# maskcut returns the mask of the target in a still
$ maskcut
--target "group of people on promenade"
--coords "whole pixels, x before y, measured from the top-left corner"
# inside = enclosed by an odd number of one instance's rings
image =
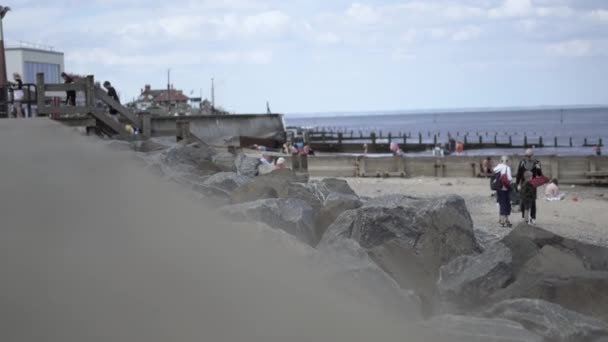
[[[10,90],[12,94],[12,108],[9,114],[10,117],[22,118],[30,116],[34,115],[26,111],[23,105],[25,101],[35,101],[29,87],[24,88],[24,83],[20,74],[15,72],[13,75],[13,82],[9,82]],[[104,81],[103,86],[107,91],[108,96],[120,104],[120,99],[116,90],[109,81]],[[67,106],[76,106],[76,90],[66,90],[66,96],[63,104]],[[64,84],[73,84],[76,80],[75,76],[62,72],[61,74]],[[117,120],[118,111],[110,105],[109,112]]]
[[[524,158],[519,162],[516,176],[514,179],[509,164],[509,157],[503,156],[499,164],[492,169],[493,173],[492,181],[499,182],[496,188],[496,196],[499,208],[499,224],[503,227],[511,227],[512,224],[509,219],[512,209],[513,197],[518,196],[522,215],[525,222],[529,224],[536,224],[537,210],[536,204],[537,196],[537,188],[545,184],[549,183],[545,189],[545,198],[550,201],[559,200],[563,199],[564,195],[559,192],[559,184],[557,179],[550,180],[543,175],[540,161],[534,158],[532,149],[526,150]]]

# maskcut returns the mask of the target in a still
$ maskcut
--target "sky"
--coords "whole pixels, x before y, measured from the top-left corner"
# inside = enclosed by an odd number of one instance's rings
[[[266,100],[274,112],[291,113],[392,110],[608,104],[608,0],[397,0],[374,1],[318,0],[164,0],[14,0],[7,4],[12,10],[3,21],[6,44],[22,41],[52,46],[65,54],[66,72],[95,75],[96,79],[112,81],[125,103],[137,96],[146,83],[156,88],[167,88],[167,70],[171,69],[171,83],[189,95],[210,98],[210,78],[215,78],[217,104],[232,112],[245,113],[266,112]]]

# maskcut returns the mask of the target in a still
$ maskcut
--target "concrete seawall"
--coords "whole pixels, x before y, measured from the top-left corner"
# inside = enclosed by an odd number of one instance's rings
[[[371,157],[339,155],[335,156],[311,156],[307,158],[307,169],[301,171],[317,177],[368,177],[385,176],[408,177],[476,177],[479,173],[484,156],[450,156],[442,158],[424,157]],[[560,179],[563,183],[580,184],[599,184],[606,181],[605,175],[608,175],[608,156],[541,156],[537,158],[541,163],[543,172],[547,177]],[[521,156],[511,156],[510,165],[514,173]],[[288,158],[295,169],[299,169],[299,163]],[[492,159],[496,161],[500,158],[496,156]]]
[[[178,117],[164,117],[156,116],[151,119],[151,136],[175,136],[177,132],[176,127],[176,121],[185,121],[189,122],[189,129],[192,134],[211,144],[224,143],[226,139],[237,138],[240,136],[285,140],[285,128],[282,114],[239,114],[237,115],[213,116],[202,116],[202,115]]]

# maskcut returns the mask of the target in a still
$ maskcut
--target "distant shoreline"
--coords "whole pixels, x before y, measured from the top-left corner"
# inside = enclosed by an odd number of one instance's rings
[[[380,116],[399,115],[408,115],[459,114],[505,113],[506,112],[522,112],[526,111],[535,112],[560,111],[562,110],[566,111],[571,110],[583,111],[588,110],[608,110],[608,104],[604,105],[580,105],[558,106],[502,107],[488,107],[460,108],[426,109],[392,110],[360,111],[334,111],[302,113],[286,113],[284,114],[287,119],[292,118],[319,118],[342,117],[350,117],[369,116],[376,115]]]

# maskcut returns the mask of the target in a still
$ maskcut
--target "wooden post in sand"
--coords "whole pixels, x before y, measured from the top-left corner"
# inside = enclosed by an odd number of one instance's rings
[[[524,148],[528,146],[527,135],[525,135],[524,138]]]
[[[479,144],[482,145],[483,143],[483,137],[481,134],[479,137]]]
[[[554,147],[557,148],[558,146],[558,139],[556,135],[554,138]]]
[[[437,145],[437,135],[434,135],[434,145]]]
[[[584,145],[582,146],[587,147],[588,145],[588,143],[587,138],[584,138]]]
[[[422,142],[422,135],[419,131],[419,143],[421,146]]]
[[[543,139],[541,135],[539,138],[539,147],[544,147],[543,144]]]
[[[598,144],[601,148],[603,146],[602,139],[603,138],[599,138],[598,143]]]
[[[374,152],[375,150],[376,140],[376,136],[375,132],[372,132],[370,135],[372,141],[372,145],[374,145]]]
[[[494,145],[497,146],[498,145],[497,136],[498,135],[494,135]]]
[[[343,138],[343,134],[342,132],[338,132],[338,144],[341,145],[342,143]]]
[[[509,134],[509,146],[512,147],[512,145],[513,147],[512,138]]]
[[[569,139],[569,146],[572,147],[573,147],[573,141],[571,136]]]
[[[388,135],[388,141],[389,145],[391,144],[392,136],[391,132],[389,132]]]

